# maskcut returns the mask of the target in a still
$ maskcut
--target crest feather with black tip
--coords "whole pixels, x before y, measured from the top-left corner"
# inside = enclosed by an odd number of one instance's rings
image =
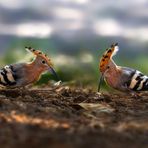
[[[116,54],[118,51],[119,50],[118,43],[114,44],[112,44],[111,47],[106,50],[101,59],[100,62],[99,68],[101,72],[105,71],[107,66],[109,62],[112,58],[115,54],[116,56]]]
[[[46,59],[46,61],[50,66],[54,66],[53,65],[50,58],[45,54],[39,50],[35,50],[34,48],[30,47],[25,47],[26,50],[33,53],[35,56],[39,56],[43,58],[45,61]]]

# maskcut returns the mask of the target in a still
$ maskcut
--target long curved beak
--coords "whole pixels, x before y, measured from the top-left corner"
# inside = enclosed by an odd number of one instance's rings
[[[102,73],[101,75],[98,83],[98,92],[100,92],[101,85],[103,81],[104,77]]]
[[[57,74],[53,68],[51,67],[49,67],[49,72],[51,72],[55,77],[57,81],[61,81],[60,80]]]

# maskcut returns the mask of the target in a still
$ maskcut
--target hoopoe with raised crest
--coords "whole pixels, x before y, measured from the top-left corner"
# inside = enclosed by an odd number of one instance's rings
[[[38,80],[43,72],[48,71],[55,75],[56,78],[59,82],[59,79],[54,69],[53,70],[53,65],[50,58],[45,54],[40,51],[41,50],[36,50],[30,47],[25,47],[27,51],[28,51],[34,54],[35,58],[32,62],[28,63],[20,63],[8,65],[1,69],[0,70],[0,87],[9,88],[23,87],[27,85],[31,84],[37,81],[39,81]]]
[[[119,50],[118,43],[114,44],[112,44],[110,48],[109,47],[103,55],[100,61],[99,67],[101,74],[101,75],[98,87],[98,91],[100,91],[100,87],[103,80],[104,80],[104,78],[108,85],[117,90],[125,92],[129,92],[133,93],[136,91],[148,91],[148,76],[145,75],[139,71],[131,68],[118,66],[116,64],[112,59],[113,57],[118,51]]]

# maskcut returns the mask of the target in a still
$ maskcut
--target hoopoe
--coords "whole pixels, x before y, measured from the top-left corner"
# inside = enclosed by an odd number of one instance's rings
[[[56,79],[59,80],[59,79],[54,69],[53,70],[53,65],[50,59],[47,55],[43,53],[39,50],[36,50],[30,47],[25,47],[26,49],[35,55],[35,59],[32,62],[28,63],[20,63],[8,65],[1,69],[0,70],[0,87],[3,87],[8,88],[6,87],[12,88],[19,87],[23,87],[27,85],[31,84],[37,81],[40,77],[42,73],[46,71],[50,71],[51,73],[55,75]]]
[[[111,45],[111,47],[107,49],[105,53],[103,55],[100,61],[99,70],[100,68],[101,75],[98,87],[98,91],[100,91],[100,87],[103,80],[104,78],[105,80],[109,86],[120,91],[126,92],[130,92],[132,93],[136,91],[148,91],[148,76],[145,75],[139,71],[131,68],[118,66],[115,63],[112,58],[117,52],[119,50],[118,43]]]

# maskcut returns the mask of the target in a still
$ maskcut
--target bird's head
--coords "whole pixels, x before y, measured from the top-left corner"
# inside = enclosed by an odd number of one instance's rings
[[[26,49],[27,50],[34,54],[36,57],[34,61],[37,66],[43,70],[41,71],[49,71],[55,76],[58,81],[60,80],[55,71],[53,67],[53,64],[50,58],[45,54],[39,50],[35,50],[34,48],[29,47],[25,47]]]
[[[112,58],[118,51],[119,50],[118,43],[114,43],[116,44],[112,44],[110,48],[106,49],[105,53],[103,55],[100,60],[99,69],[101,73],[100,82],[99,80],[98,92],[100,89],[101,82],[104,78],[104,73],[105,73],[111,69],[112,68],[116,67],[116,65],[112,59]]]

